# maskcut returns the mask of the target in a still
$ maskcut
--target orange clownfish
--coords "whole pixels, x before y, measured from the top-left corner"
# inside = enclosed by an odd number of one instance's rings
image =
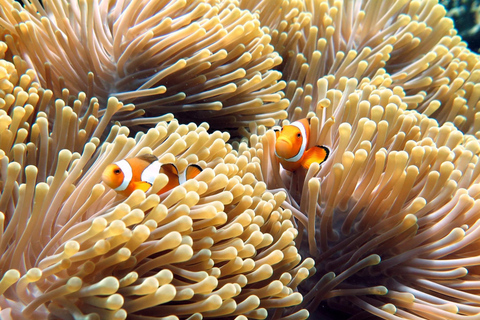
[[[161,194],[166,192],[196,176],[202,171],[201,167],[195,164],[189,164],[184,172],[179,175],[178,170],[174,164],[161,164],[156,156],[148,154],[133,158],[125,159],[114,163],[107,166],[102,175],[102,179],[105,184],[113,189],[118,193],[125,196],[129,196],[134,191],[139,189],[145,192],[151,188],[156,177],[160,173],[166,174],[169,180],[166,186],[161,189],[157,194]]]
[[[326,146],[315,146],[307,150],[310,137],[310,127],[309,120],[305,118],[291,123],[291,124],[283,126],[281,130],[277,130],[276,133],[275,154],[278,158],[284,169],[290,171],[294,171],[302,166],[306,169],[308,169],[312,163],[316,162],[320,164],[328,158],[329,150]]]

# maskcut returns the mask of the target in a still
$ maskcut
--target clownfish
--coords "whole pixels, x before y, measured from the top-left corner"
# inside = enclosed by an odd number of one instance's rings
[[[189,164],[185,170],[180,174],[179,173],[177,167],[171,163],[161,165],[160,172],[166,174],[168,178],[168,182],[166,186],[161,189],[157,194],[161,194],[170,190],[184,183],[188,180],[195,178],[199,174],[204,170],[197,164]]]
[[[150,189],[153,184],[155,177],[162,173],[166,174],[168,178],[168,183],[156,194],[162,194],[191,179],[198,175],[202,170],[201,166],[194,164],[189,164],[183,173],[179,174],[177,167],[173,164],[161,164],[156,156],[148,154],[133,158],[125,159],[114,163],[107,166],[102,175],[102,179],[105,184],[121,195],[128,196],[134,191],[138,189],[145,192]]]
[[[316,162],[320,164],[328,158],[329,150],[326,146],[315,146],[307,150],[310,137],[310,125],[309,120],[305,118],[291,123],[291,124],[283,126],[281,130],[277,130],[276,133],[275,154],[279,160],[284,169],[290,171],[295,171],[301,166],[308,169],[312,163]]]

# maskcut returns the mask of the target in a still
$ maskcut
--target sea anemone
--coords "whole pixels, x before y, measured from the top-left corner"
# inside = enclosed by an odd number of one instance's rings
[[[274,133],[270,130],[260,136],[250,136],[262,164],[262,175],[270,191],[287,190],[290,197],[284,206],[291,209],[297,219],[304,252],[316,258],[317,282],[309,281],[303,289],[305,294],[303,306],[313,311],[323,301],[327,300],[331,306],[356,315],[362,309],[385,319],[394,319],[418,317],[459,319],[479,312],[480,305],[476,296],[479,260],[475,258],[475,249],[479,244],[476,230],[480,220],[479,211],[480,200],[478,155],[480,151],[480,144],[474,137],[464,135],[450,123],[439,126],[436,121],[416,112],[407,110],[400,87],[393,91],[381,85],[377,87],[378,79],[358,83],[357,79],[340,78],[335,89],[329,87],[329,81],[323,78],[318,81],[319,100],[333,102],[311,114],[312,138],[310,145],[327,145],[332,151],[328,160],[320,167],[315,163],[306,172],[301,170],[290,173],[280,169],[274,155]]]
[[[6,156],[2,157],[2,183],[4,187],[0,203],[6,203],[0,215],[2,224],[0,268],[4,277],[0,281],[2,317],[25,318],[53,316],[57,318],[122,319],[146,319],[202,317],[207,318],[265,318],[270,312],[281,316],[283,308],[300,304],[303,298],[296,290],[297,286],[313,272],[313,259],[301,259],[295,247],[296,230],[291,221],[292,211],[280,207],[286,196],[284,192],[267,193],[265,184],[255,178],[260,163],[243,143],[237,152],[226,142],[230,135],[221,132],[207,133],[208,125],[179,125],[176,120],[169,123],[161,122],[146,133],[139,133],[133,138],[126,138],[129,131],[126,127],[114,126],[105,142],[99,145],[96,137],[89,138],[81,153],[59,150],[55,168],[50,161],[45,168],[29,165],[24,168]],[[152,152],[162,163],[174,162],[181,171],[189,163],[199,163],[204,169],[200,175],[165,194],[154,194],[168,182],[166,176],[160,173],[148,194],[138,190],[126,199],[100,183],[100,174],[107,165],[116,160]],[[305,319],[309,315],[305,309],[292,314],[291,319]],[[53,170],[45,182],[37,182],[39,176],[44,175]]]
[[[74,1],[67,4],[55,1],[25,1],[25,7],[12,0],[1,0],[0,25],[5,31],[5,40],[14,54],[26,60],[42,87],[50,89],[58,97],[66,86],[73,95],[84,91],[88,98],[96,97],[102,105],[113,96],[124,102],[134,102],[137,108],[147,111],[148,118],[172,112],[185,121],[194,120],[198,122],[207,119],[214,127],[233,128],[246,125],[253,120],[272,126],[276,119],[285,119],[288,100],[283,99],[284,82],[280,81],[281,73],[272,69],[283,61],[270,43],[270,36],[262,30],[256,14],[238,8],[233,1],[164,1],[160,2],[138,1],[126,2],[92,1]],[[137,112],[129,118],[134,118],[142,114]]]
[[[250,140],[262,162],[262,175],[270,191],[286,190],[288,194],[286,207],[291,209],[298,221],[300,248],[302,253],[315,257],[317,272],[315,280],[305,283],[303,306],[313,311],[323,301],[344,312],[358,315],[359,309],[386,319],[415,318],[461,318],[479,313],[476,286],[478,262],[475,258],[478,191],[478,165],[479,143],[473,136],[465,135],[460,131],[479,136],[478,113],[478,56],[468,50],[445,15],[445,9],[434,1],[397,1],[393,2],[355,1],[350,2],[306,1],[304,9],[310,16],[299,14],[291,20],[294,11],[286,12],[282,22],[263,17],[262,21],[274,21],[272,31],[278,25],[299,30],[285,35],[298,44],[284,58],[283,79],[287,81],[286,96],[292,102],[287,110],[291,121],[306,117],[311,118],[313,134],[309,146],[326,145],[332,150],[330,157],[320,168],[314,164],[309,170],[290,173],[281,169],[274,155],[274,133],[252,124]]]
[[[11,0],[0,0],[0,24],[4,42],[0,42],[0,256],[0,318],[13,318],[164,319],[232,318],[237,320],[270,318],[305,319],[312,311],[317,318],[329,307],[360,318],[375,316],[386,319],[461,319],[480,315],[478,241],[480,125],[479,57],[466,48],[438,1],[337,1],[323,0],[118,2],[114,1],[26,2],[24,7]],[[194,162],[204,169],[198,176],[164,194],[156,194],[167,182],[166,176],[160,173],[150,190],[123,197],[101,183],[101,173],[107,165],[118,160],[153,153],[161,163],[175,163],[180,171]],[[286,117],[284,124],[306,117],[311,120],[311,145],[325,145],[332,151],[325,163],[289,173],[281,168],[274,153],[275,134],[269,128]],[[207,131],[211,128],[238,128],[247,139],[228,143],[229,133]],[[198,123],[179,124],[193,119]]]
[[[260,20],[265,23],[276,49],[282,52],[283,62],[280,69],[287,84],[285,95],[291,102],[287,110],[289,121],[304,117],[310,111],[315,111],[315,102],[319,102],[316,81],[323,76],[329,81],[331,87],[336,86],[342,77],[356,78],[359,82],[366,78],[371,79],[386,72],[391,83],[383,85],[392,89],[401,85],[404,92],[403,100],[408,107],[438,120],[441,124],[452,121],[464,133],[477,134],[480,129],[478,103],[480,68],[478,56],[470,51],[457,35],[451,19],[445,17],[446,11],[436,0],[418,1],[399,0],[386,2],[366,1],[292,1],[282,1],[279,10],[260,10]],[[251,8],[262,8],[267,0],[255,6],[252,1],[244,0],[240,5]]]
[[[129,112],[135,108],[131,105],[124,105],[114,98],[109,99],[107,105],[100,112],[98,100],[94,98],[88,100],[82,91],[76,96],[70,95],[68,89],[63,89],[61,98],[54,99],[52,91],[43,88],[34,80],[35,74],[20,57],[16,56],[11,59],[11,55],[6,44],[0,41],[0,67],[2,72],[0,76],[1,87],[0,92],[0,102],[1,106],[0,115],[1,122],[0,133],[1,138],[0,149],[1,155],[9,158],[19,173],[28,165],[35,165],[39,170],[38,182],[46,182],[46,177],[52,174],[57,162],[58,153],[64,149],[74,152],[82,152],[87,141],[94,141],[98,144],[105,139],[103,135],[111,120],[112,116],[120,112]],[[2,189],[3,201],[12,194]],[[24,174],[19,174],[18,183],[24,182]],[[173,119],[172,115],[166,115],[163,119]],[[6,170],[7,161],[3,163],[3,170]],[[3,180],[6,176],[6,171],[3,171]]]

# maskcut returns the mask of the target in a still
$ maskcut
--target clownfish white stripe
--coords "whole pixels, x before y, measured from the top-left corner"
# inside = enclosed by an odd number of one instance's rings
[[[306,150],[307,144],[307,137],[306,130],[302,123],[298,122],[300,121],[296,121],[290,124],[291,125],[296,127],[300,130],[302,137],[302,144],[300,149],[298,153],[293,157],[283,160],[290,162],[296,162],[300,160]]]
[[[148,166],[144,169],[141,175],[141,180],[145,182],[150,183],[152,186],[155,179],[159,174],[161,166],[161,162],[155,161]]]
[[[188,165],[182,173],[178,175],[179,183],[180,185],[186,182],[187,180],[187,172],[188,170],[190,165]]]
[[[185,170],[178,176],[179,179],[179,183],[180,185],[186,182],[187,180],[186,176],[187,174],[187,170]]]
[[[117,191],[123,191],[127,188],[130,183],[132,179],[133,175],[132,169],[129,163],[125,160],[122,160],[116,163],[123,173],[124,177],[121,185],[113,190]]]

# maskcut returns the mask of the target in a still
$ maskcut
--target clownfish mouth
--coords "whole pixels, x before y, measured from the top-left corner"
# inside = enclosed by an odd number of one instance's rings
[[[295,156],[292,144],[291,142],[285,139],[280,138],[276,141],[275,148],[275,153],[277,157],[287,159],[292,157]]]

